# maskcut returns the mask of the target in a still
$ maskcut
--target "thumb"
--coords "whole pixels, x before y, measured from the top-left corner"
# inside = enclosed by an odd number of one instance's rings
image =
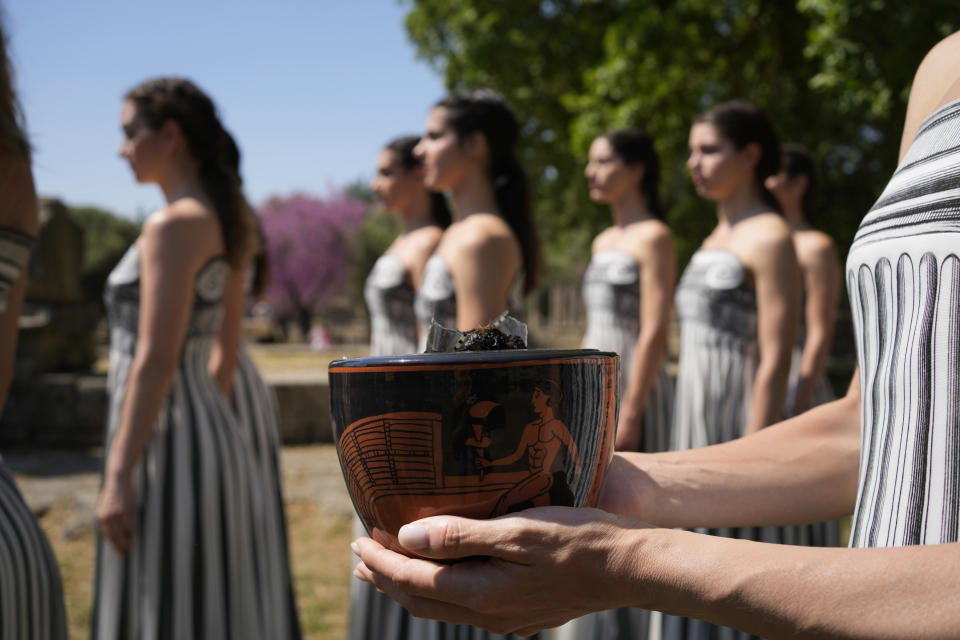
[[[520,544],[518,538],[525,537],[521,529],[528,528],[516,522],[516,518],[507,517],[490,520],[476,520],[452,516],[437,516],[419,520],[401,527],[398,533],[398,543],[408,551],[426,558],[451,560],[477,556],[495,557],[510,561],[519,562],[527,553],[524,545]]]

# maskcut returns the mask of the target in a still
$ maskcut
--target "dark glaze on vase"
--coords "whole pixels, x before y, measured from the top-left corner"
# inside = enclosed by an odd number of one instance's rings
[[[329,367],[332,421],[341,465],[351,498],[368,531],[377,528],[393,536],[404,523],[432,515],[451,514],[484,519],[538,505],[595,506],[612,452],[617,413],[618,355],[590,350],[520,350],[358,358],[335,361]]]

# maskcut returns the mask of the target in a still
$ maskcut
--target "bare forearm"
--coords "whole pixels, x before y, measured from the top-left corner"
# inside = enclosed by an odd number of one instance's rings
[[[744,436],[754,433],[782,419],[785,402],[787,381],[789,369],[789,356],[780,355],[769,360],[762,359],[758,367],[754,380],[754,386],[751,400],[750,415],[744,429]]]
[[[630,532],[640,551],[635,559],[641,579],[636,582],[635,605],[698,618],[744,630],[774,640],[780,638],[897,639],[906,638],[955,638],[960,625],[960,608],[956,607],[960,586],[956,576],[960,568],[960,544],[889,549],[838,549],[794,547],[720,538],[670,530],[637,530]]]
[[[176,368],[167,366],[152,366],[148,361],[142,364],[135,363],[131,371],[119,426],[111,444],[110,452],[106,464],[107,473],[123,475],[129,474],[139,461],[153,433],[155,423],[170,391]]]
[[[224,396],[229,396],[231,392],[234,374],[238,360],[239,352],[239,348],[229,349],[225,349],[219,342],[214,345],[211,355],[209,366],[210,375],[214,378],[219,389]]]
[[[706,448],[655,454],[619,453],[614,459],[601,504],[604,509],[665,527],[708,527],[791,524],[825,521],[850,513],[854,507],[859,459],[859,418],[858,397],[848,396],[747,437]]]
[[[666,352],[666,335],[661,332],[652,332],[647,334],[642,333],[638,339],[627,381],[616,441],[617,450],[636,450],[641,444],[641,427],[644,410],[655,381],[661,369]]]

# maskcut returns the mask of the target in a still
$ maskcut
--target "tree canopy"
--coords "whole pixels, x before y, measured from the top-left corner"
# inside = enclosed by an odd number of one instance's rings
[[[684,166],[690,122],[707,107],[732,98],[745,98],[763,107],[776,125],[782,141],[805,144],[821,165],[817,215],[844,253],[862,216],[875,200],[895,167],[907,97],[915,68],[934,43],[960,26],[954,2],[946,0],[909,3],[880,0],[794,0],[461,0],[400,0],[409,6],[405,26],[420,55],[442,74],[449,89],[487,85],[506,95],[523,124],[522,160],[534,184],[538,217],[551,269],[546,279],[571,277],[577,251],[585,264],[591,237],[610,222],[608,212],[590,203],[582,171],[590,141],[603,131],[622,126],[638,126],[654,136],[663,166],[661,187],[682,260],[686,260],[715,222],[710,204],[697,199]]]

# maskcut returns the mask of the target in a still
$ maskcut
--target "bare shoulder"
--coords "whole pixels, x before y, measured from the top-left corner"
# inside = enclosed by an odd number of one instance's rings
[[[595,253],[606,250],[614,249],[615,247],[614,239],[615,235],[615,229],[612,227],[608,227],[595,236],[591,245],[592,252]]]
[[[433,225],[429,225],[416,230],[410,233],[409,241],[412,249],[417,252],[423,252],[432,253],[436,248],[443,234],[443,230],[439,226]]]
[[[835,244],[832,238],[827,234],[819,230],[811,229],[794,233],[794,241],[799,260],[803,263],[810,261],[820,261],[831,258],[836,259],[837,252]]]
[[[492,214],[481,213],[472,215],[452,225],[444,237],[444,246],[463,251],[480,251],[514,246],[518,243],[507,222],[500,217]]]
[[[781,260],[786,255],[790,256],[796,266],[795,250],[791,230],[782,217],[775,213],[771,212],[753,216],[738,223],[735,228],[730,248],[744,263],[750,269],[762,269]]]
[[[745,242],[758,245],[792,243],[792,232],[783,217],[773,211],[752,216],[737,223],[734,229],[734,238],[737,243]]]
[[[215,216],[199,202],[182,199],[150,214],[144,222],[140,238],[141,245],[147,254],[162,260],[174,260],[180,262],[202,264],[223,250],[221,233],[219,223]]]
[[[662,246],[665,244],[672,244],[673,237],[669,227],[661,220],[654,219],[644,221],[641,223],[630,225],[627,232],[627,241],[632,245],[640,247],[653,247]]]
[[[936,44],[926,55],[917,69],[911,89],[901,147],[901,159],[909,147],[924,119],[942,105],[960,97],[960,30],[948,36]]]

